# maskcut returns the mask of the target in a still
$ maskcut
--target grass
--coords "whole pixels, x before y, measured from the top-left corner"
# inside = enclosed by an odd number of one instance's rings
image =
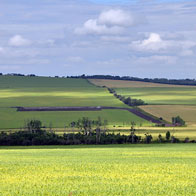
[[[158,117],[161,117],[166,120],[171,122],[172,117],[180,115],[178,116],[180,116],[185,120],[187,125],[191,126],[196,125],[196,106],[182,105],[148,105],[144,106],[141,106],[139,107],[149,113]]]
[[[170,122],[172,117],[180,115],[186,122],[189,127],[195,128],[196,122],[196,86],[172,85],[162,84],[143,82],[132,81],[112,80],[106,80],[96,79],[94,80],[90,80],[90,82],[98,86],[106,86],[111,88],[115,88],[117,93],[126,97],[130,96],[130,97],[144,100],[144,101],[150,105],[139,107],[146,112],[158,117],[161,117],[166,120]],[[192,136],[192,133],[186,133]],[[185,134],[180,134],[181,137]]]
[[[109,125],[121,125],[134,121],[138,124],[142,123],[151,125],[148,122],[126,111],[120,111],[116,110],[112,111],[107,111],[83,112],[16,112],[16,109],[11,107],[21,106],[25,107],[39,107],[72,106],[101,106],[124,107],[129,107],[117,99],[105,89],[93,85],[86,80],[82,79],[39,77],[22,77],[4,76],[0,76],[0,129],[17,128],[23,127],[26,120],[31,119],[40,119],[47,127],[51,122],[53,127],[58,128],[62,128],[71,122],[83,117],[97,118],[100,115],[104,120],[108,120]]]
[[[196,127],[177,127],[173,128],[169,127],[166,128],[162,127],[136,127],[136,129],[135,134],[141,136],[144,140],[145,134],[146,133],[148,133],[152,135],[154,141],[157,141],[159,133],[160,134],[161,134],[164,139],[165,137],[166,133],[168,130],[171,134],[172,137],[172,135],[176,137],[182,141],[184,141],[187,137],[191,140],[196,140]],[[127,127],[127,129],[115,128],[117,129],[111,129],[110,133],[111,132],[113,132],[117,134],[119,133],[127,135],[130,135],[130,128]]]
[[[173,85],[163,84],[147,82],[133,81],[114,80],[104,79],[89,79],[89,81],[97,86],[102,86],[100,87],[105,86],[111,88],[134,88],[138,87],[136,88],[149,87],[188,87],[184,85]]]
[[[110,127],[114,125],[117,126],[129,125],[130,127],[132,121],[136,122],[137,124],[138,125],[142,123],[142,125],[146,126],[150,125],[150,123],[144,119],[140,118],[133,114],[127,111],[119,110],[113,110],[91,111],[84,111],[80,112],[76,111],[66,111],[52,112],[54,111],[46,112],[17,112],[16,109],[9,109],[5,108],[7,109],[0,109],[0,117],[1,121],[0,126],[1,129],[16,128],[23,128],[26,120],[37,119],[42,121],[43,125],[50,128],[50,124],[53,128],[62,128],[69,125],[72,121],[76,121],[80,118],[84,117],[88,117],[95,120],[100,116],[103,120],[106,119],[108,120],[108,126]]]
[[[130,96],[130,97],[143,100],[147,103],[150,104],[161,105],[159,104],[170,105],[196,105],[196,88],[194,87],[178,87],[174,88],[168,87],[151,87],[145,88],[141,87],[143,88],[119,88],[115,89],[117,93],[126,97]]]
[[[4,76],[0,76],[0,107],[28,106],[30,107],[37,106],[102,106],[127,107],[123,103],[116,99],[105,89],[97,87],[91,84],[86,80],[82,79],[70,79],[60,78],[38,77],[22,77]]]
[[[132,195],[142,196],[171,195],[171,196],[182,195],[191,196],[196,194],[196,179],[195,175],[196,169],[196,146],[193,144],[171,144],[157,145],[120,145],[98,146],[58,146],[49,147],[45,146],[31,147],[0,147],[0,182],[1,186],[0,191],[0,195],[7,196],[11,195],[16,196],[21,195],[25,196],[29,195],[33,196],[44,195],[48,195],[59,196],[72,194],[74,196],[94,196],[119,195],[123,196]]]

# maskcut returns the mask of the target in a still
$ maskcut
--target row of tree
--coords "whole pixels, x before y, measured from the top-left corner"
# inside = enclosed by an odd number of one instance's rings
[[[150,82],[155,83],[168,84],[185,85],[196,85],[196,80],[194,79],[176,79],[158,78],[142,78],[127,76],[121,76],[103,75],[89,75],[81,74],[83,75],[75,76],[67,76],[67,78],[75,78],[92,79],[104,79],[117,80],[134,81]],[[9,73],[4,75],[21,76],[29,76],[33,77],[37,75],[33,74],[28,74],[28,75],[17,73]],[[4,74],[2,73],[0,73],[0,76]],[[60,76],[56,76],[54,77],[58,77]],[[63,78],[65,77],[64,75]]]
[[[29,74],[27,75],[19,73],[7,73],[9,74],[5,74],[7,76],[26,76],[35,77],[37,75],[33,74]],[[2,73],[0,73],[0,76],[3,76],[4,74]]]
[[[41,121],[37,120],[32,120],[27,123],[25,131],[20,131],[11,133],[1,132],[0,135],[0,145],[67,145],[90,144],[129,144],[146,143],[148,144],[153,142],[160,143],[164,143],[169,142],[176,143],[181,141],[178,138],[171,136],[169,130],[164,137],[159,135],[157,140],[153,140],[152,134],[146,133],[143,137],[136,135],[134,127],[135,123],[133,121],[130,131],[130,135],[121,135],[120,133],[116,134],[114,133],[110,133],[103,129],[102,128],[103,125],[101,120],[97,119],[93,126],[92,123],[93,121],[87,118],[84,118],[75,122],[80,126],[80,130],[75,133],[66,133],[62,135],[55,134],[53,131],[47,131],[42,129],[42,125]],[[186,142],[190,142],[188,138],[183,141]],[[192,143],[196,141],[191,141]]]
[[[144,100],[138,99],[134,99],[130,97],[125,98],[124,96],[117,94],[115,90],[111,88],[108,88],[108,91],[111,93],[117,98],[121,101],[125,103],[126,105],[133,106],[147,105],[148,104],[143,101]]]
[[[67,78],[75,78],[92,79],[104,79],[117,80],[134,81],[150,82],[155,83],[168,84],[185,85],[196,85],[196,80],[194,79],[176,79],[158,78],[142,78],[127,76],[121,76],[103,75],[89,75],[81,74],[83,75],[75,76],[67,76]],[[21,76],[29,76],[33,77],[37,75],[33,74],[28,74],[28,75],[17,73],[9,73],[4,75]],[[0,76],[4,74],[2,73],[0,73]],[[60,76],[56,76],[54,77],[58,77]],[[64,75],[63,77],[65,77]]]
[[[196,80],[194,79],[176,79],[158,78],[143,78],[127,76],[121,76],[103,75],[88,75],[82,74],[84,75],[76,76],[68,76],[68,78],[78,78],[95,79],[103,79],[118,80],[135,81],[150,82],[157,83],[168,84],[185,85],[196,85]]]

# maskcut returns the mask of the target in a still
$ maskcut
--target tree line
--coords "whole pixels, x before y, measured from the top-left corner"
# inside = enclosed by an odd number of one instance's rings
[[[148,104],[143,101],[144,100],[138,99],[134,99],[130,97],[125,98],[124,96],[117,94],[115,90],[111,88],[108,88],[108,91],[121,101],[127,105],[131,106],[135,106],[146,105]]]
[[[177,138],[171,135],[168,130],[165,136],[159,134],[157,139],[153,140],[152,134],[147,133],[142,137],[136,134],[135,125],[134,121],[131,123],[132,125],[130,129],[130,134],[126,135],[118,133],[118,134],[108,132],[104,127],[104,121],[102,121],[100,117],[96,120],[91,120],[87,118],[83,118],[79,120],[71,123],[73,125],[79,127],[79,131],[75,133],[65,133],[62,135],[57,134],[51,130],[47,131],[43,129],[42,122],[38,120],[31,120],[27,123],[24,131],[20,131],[11,133],[1,132],[0,135],[0,146],[13,146],[22,145],[26,146],[31,145],[68,145],[91,144],[134,144],[143,143],[147,144],[154,143],[175,143],[182,142]],[[189,138],[185,138],[184,142],[196,142],[195,140],[189,141]]]
[[[104,79],[117,80],[134,81],[148,82],[164,84],[168,84],[185,85],[191,85],[195,86],[196,84],[196,80],[194,79],[177,79],[159,78],[143,78],[127,76],[122,76],[104,75],[88,75],[82,74],[84,75],[76,76],[66,76],[69,78],[78,78],[95,79]]]
[[[194,79],[177,79],[159,78],[143,78],[128,76],[122,76],[104,75],[89,75],[81,74],[83,75],[75,76],[62,76],[62,78],[66,78],[64,77],[71,78],[75,78],[92,79],[104,79],[117,80],[134,81],[148,82],[164,84],[169,84],[184,85],[188,85],[195,86],[196,84],[196,80]],[[6,74],[0,73],[0,76],[4,75],[17,76],[27,76],[34,77],[37,75],[33,74],[28,74],[28,75],[17,73],[10,73]],[[60,78],[60,76],[55,76],[56,78]]]

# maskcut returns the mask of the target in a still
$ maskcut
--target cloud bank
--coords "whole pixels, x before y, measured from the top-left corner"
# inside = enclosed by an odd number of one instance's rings
[[[103,74],[126,75],[142,77],[156,77],[195,78],[196,72],[196,32],[195,28],[196,10],[196,2],[192,0],[186,1],[138,1],[99,1],[93,1],[70,0],[66,1],[60,0],[49,0],[43,1],[37,0],[31,1],[17,0],[17,3],[12,0],[1,1],[1,8],[0,27],[0,68],[5,72],[19,72],[28,74],[33,73],[40,75],[70,75],[91,74]]]

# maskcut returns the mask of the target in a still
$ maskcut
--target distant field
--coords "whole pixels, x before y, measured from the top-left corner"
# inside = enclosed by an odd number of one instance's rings
[[[24,126],[24,122],[29,119],[40,119],[47,127],[51,122],[53,127],[58,128],[63,127],[73,121],[83,117],[97,118],[99,116],[108,121],[110,125],[122,125],[134,121],[138,124],[142,123],[145,124],[151,124],[146,121],[138,117],[127,111],[113,111],[85,112],[17,112],[16,109],[11,107],[21,106],[32,107],[49,107],[60,106],[58,107],[67,106],[101,106],[124,107],[129,107],[124,104],[107,91],[107,89],[97,87],[91,84],[86,79],[49,78],[51,77],[22,77],[4,76],[0,76],[0,129],[9,128],[19,128]]]
[[[194,86],[171,85],[164,84],[160,84],[144,82],[131,81],[111,80],[91,79],[90,82],[93,83],[98,86],[105,86],[114,88],[118,94],[122,95],[126,97],[130,96],[130,97],[144,100],[146,103],[151,104],[175,104],[182,105],[180,104],[187,105],[196,105],[196,87]]]
[[[25,123],[25,121],[32,119],[37,119],[41,120],[44,126],[49,127],[50,125],[54,128],[62,128],[69,125],[71,121],[76,121],[81,118],[84,117],[88,117],[93,120],[94,119],[95,120],[100,116],[103,120],[107,120],[108,122],[108,126],[120,126],[127,125],[130,127],[132,121],[136,122],[138,126],[141,124],[144,126],[147,126],[151,124],[147,121],[146,121],[127,111],[119,110],[113,110],[91,111],[84,111],[80,112],[76,111],[68,111],[50,112],[52,111],[46,112],[17,112],[16,109],[0,109],[0,128],[2,129],[13,128],[23,128]]]
[[[96,87],[87,82],[87,80],[81,79],[70,79],[60,78],[38,77],[20,77],[4,76],[0,76],[0,107],[23,106],[27,106],[31,107],[36,106],[103,106],[112,106],[127,107],[123,103],[116,99],[105,89]]]
[[[173,88],[169,87],[159,87],[131,88],[116,88],[116,93],[124,96],[127,97],[129,96],[133,98],[145,100],[144,101],[149,104],[161,105],[159,104],[170,105],[196,105],[196,89],[195,87],[191,87],[187,86],[189,87],[177,87]]]
[[[65,196],[71,195],[76,196],[100,196],[117,195],[126,196],[131,195],[144,196],[177,196],[193,196],[196,192],[196,144],[165,144],[139,145],[118,145],[96,146],[48,146],[26,147],[0,147],[0,182],[1,186],[0,191],[0,195],[5,196],[16,196],[20,195],[27,196],[29,195],[34,196],[42,195]]]
[[[116,80],[100,79],[89,79],[90,82],[98,86],[105,86],[111,88],[129,88],[134,87],[132,88],[138,87],[136,88],[145,87],[186,87],[188,86],[180,85],[181,86],[177,85],[172,85],[162,84],[146,82],[134,81],[130,81]]]
[[[158,117],[162,117],[166,120],[171,122],[171,118],[174,116],[180,115],[187,123],[188,126],[196,126],[196,86],[174,85],[160,84],[144,82],[131,81],[111,80],[89,80],[96,85],[101,86],[105,86],[110,87],[115,89],[117,93],[126,97],[130,96],[130,97],[143,100],[150,105],[144,106],[139,107],[149,113],[153,115]]]
[[[171,122],[171,118],[178,115],[180,116],[186,121],[187,125],[193,126],[191,125],[196,125],[196,106],[192,106],[178,105],[147,105],[145,106],[140,106],[140,108],[153,115],[164,118],[166,120]]]
[[[166,134],[166,133],[168,130],[171,134],[172,135],[178,138],[182,141],[184,141],[184,139],[188,137],[191,140],[196,140],[196,126],[189,126],[187,127],[136,127],[136,129],[135,133],[140,136],[144,139],[145,138],[145,134],[148,133],[152,135],[154,141],[157,141],[159,133],[160,134],[161,134],[164,139]],[[115,130],[113,127],[112,133],[114,129],[114,131],[117,135],[119,133],[123,134],[128,135],[130,134],[130,130],[126,130],[123,128],[118,128],[118,126]]]

